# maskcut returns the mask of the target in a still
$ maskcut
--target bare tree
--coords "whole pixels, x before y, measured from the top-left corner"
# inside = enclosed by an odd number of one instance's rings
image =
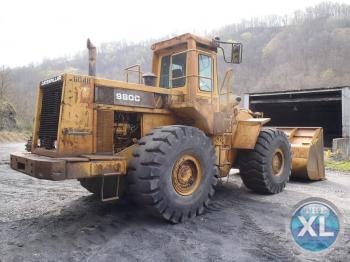
[[[11,70],[3,65],[0,71],[0,100],[4,98],[11,84]]]

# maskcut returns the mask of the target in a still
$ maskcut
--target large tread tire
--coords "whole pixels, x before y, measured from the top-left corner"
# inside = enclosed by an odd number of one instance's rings
[[[269,194],[275,194],[281,192],[285,187],[291,175],[291,148],[287,136],[281,131],[271,128],[263,128],[260,133],[255,146],[254,150],[244,150],[240,151],[239,161],[240,173],[242,180],[246,187],[258,193]],[[272,159],[276,149],[280,149],[284,156],[284,163],[281,175],[277,176],[273,175],[272,164]]]
[[[211,141],[202,131],[194,127],[175,125],[170,126],[165,126],[155,129],[137,142],[139,145],[135,150],[133,154],[133,158],[129,161],[127,178],[128,184],[128,193],[132,200],[138,204],[146,207],[170,222],[174,223],[178,223],[201,214],[208,205],[215,192],[214,187],[217,184],[218,174],[215,151]],[[197,189],[190,195],[186,196],[178,194],[174,188],[172,180],[172,170],[177,160],[185,154],[192,154],[199,160],[202,171],[202,179]]]

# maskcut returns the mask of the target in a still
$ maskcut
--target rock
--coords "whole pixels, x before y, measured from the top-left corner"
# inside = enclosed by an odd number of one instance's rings
[[[23,247],[25,245],[22,243],[17,243],[18,248],[19,247]]]
[[[9,102],[5,101],[0,101],[0,130],[11,130],[16,129],[18,128],[18,124],[16,118],[16,112],[14,108]]]

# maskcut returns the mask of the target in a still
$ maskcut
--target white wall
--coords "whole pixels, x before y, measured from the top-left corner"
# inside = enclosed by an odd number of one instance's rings
[[[345,137],[350,137],[350,88],[348,87],[346,87],[342,89],[342,131],[342,136]]]
[[[241,107],[245,109],[249,109],[249,94],[243,94],[242,100],[241,103]]]

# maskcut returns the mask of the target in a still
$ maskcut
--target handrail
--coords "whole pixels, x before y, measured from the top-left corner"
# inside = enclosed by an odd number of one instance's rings
[[[142,82],[142,77],[141,66],[140,64],[136,64],[131,66],[130,66],[124,69],[124,70],[126,74],[126,82],[129,82],[129,74],[130,72],[137,73],[138,73],[138,83],[141,84]],[[136,68],[138,69],[133,69]]]

